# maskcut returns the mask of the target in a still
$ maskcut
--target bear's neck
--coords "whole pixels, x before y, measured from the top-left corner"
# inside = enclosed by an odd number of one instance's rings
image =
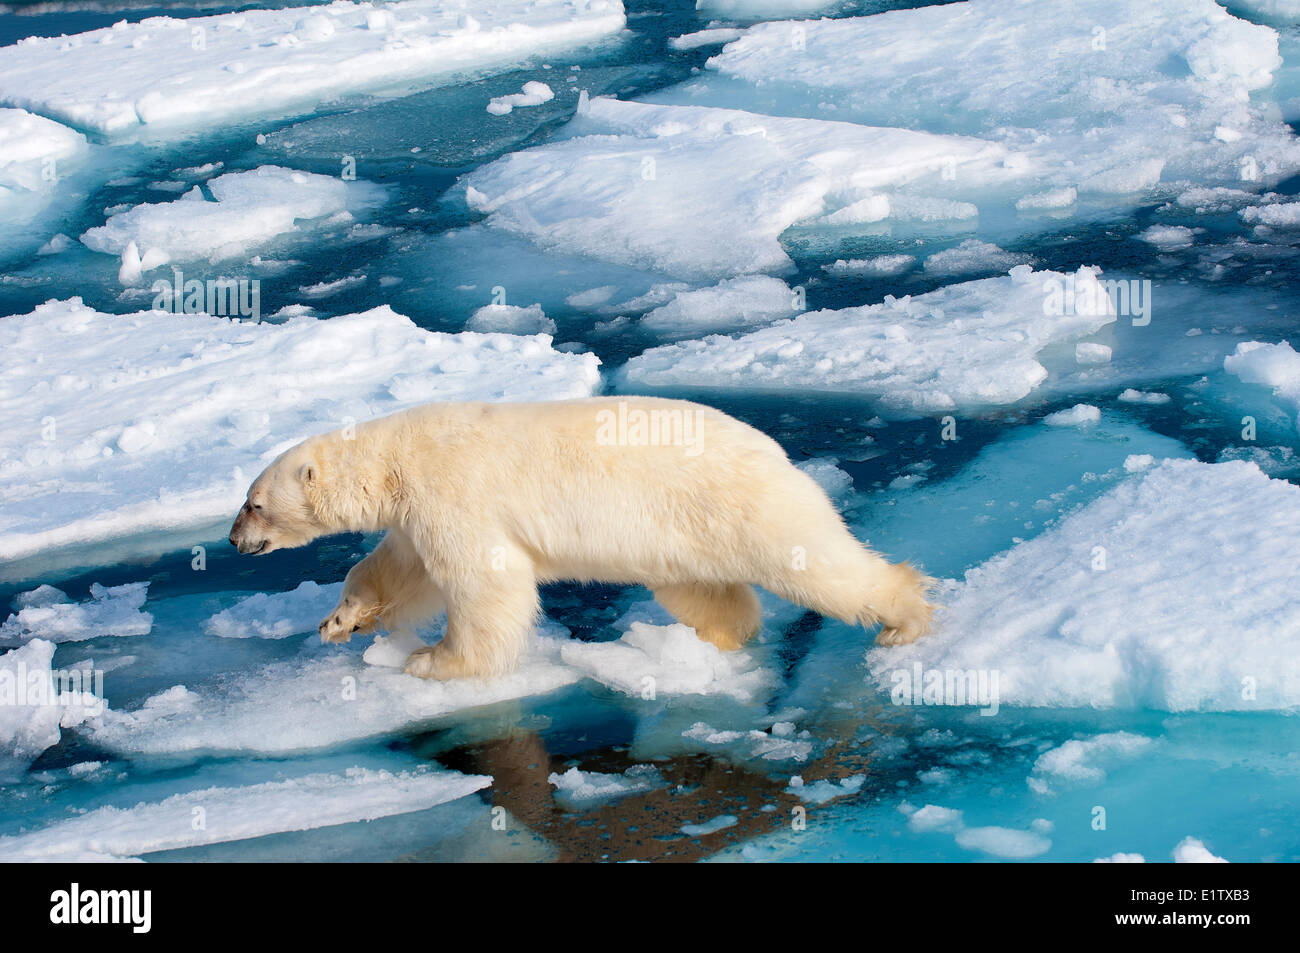
[[[396,472],[386,450],[361,429],[350,439],[337,438],[331,442],[323,472],[328,476],[319,498],[314,502],[318,518],[329,527],[329,532],[376,532],[393,528],[399,522],[393,506],[400,497]]]

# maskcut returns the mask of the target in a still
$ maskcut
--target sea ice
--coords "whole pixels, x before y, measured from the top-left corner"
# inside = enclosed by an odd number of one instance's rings
[[[749,273],[789,271],[792,263],[777,239],[792,224],[824,218],[902,184],[922,179],[940,184],[949,168],[978,177],[971,169],[999,169],[1004,150],[981,140],[811,119],[773,117],[726,109],[657,105],[584,97],[564,139],[507,155],[464,176],[456,192],[493,227],[528,237],[541,247],[698,281]],[[681,209],[691,209],[688,221],[681,218]]]
[[[401,0],[378,7],[368,3],[337,2],[321,6],[235,12],[195,18],[152,17],[68,37],[30,38],[0,49],[0,102],[25,108],[75,126],[117,136],[144,126],[171,132],[252,115],[282,115],[357,92],[433,85],[496,68],[510,68],[533,55],[564,50],[611,36],[622,30],[626,21],[620,0],[501,0],[491,3],[461,3],[450,0]]]
[[[127,808],[106,806],[51,823],[44,828],[0,839],[0,854],[11,860],[51,861],[122,860],[157,851],[247,839],[289,831],[306,830],[423,810],[470,794],[491,784],[492,778],[422,767],[396,772],[355,767],[338,774],[320,773],[242,786],[214,787],[178,793],[157,802],[143,802]],[[196,810],[202,812],[204,824],[195,824]]]
[[[130,250],[149,266],[144,271],[175,261],[216,260],[235,257],[245,258],[272,240],[300,229],[301,223],[330,216],[374,201],[380,190],[367,183],[348,182],[338,177],[297,171],[276,166],[262,166],[252,171],[223,174],[206,182],[214,201],[207,201],[197,185],[180,198],[170,202],[141,204],[110,215],[104,225],[91,228],[80,237],[84,245],[98,252],[121,256]]]
[[[881,304],[807,313],[736,338],[713,337],[654,348],[630,360],[621,372],[631,386],[652,388],[677,387],[765,392],[837,392],[872,398],[889,411],[905,416],[1015,403],[1048,378],[1048,370],[1036,359],[1040,351],[1059,342],[1073,342],[1115,321],[1113,305],[1091,269],[1082,268],[1073,276],[1016,266],[1008,276],[954,284],[916,297],[888,298]],[[1062,315],[1052,315],[1048,303],[1050,287],[1071,284],[1079,291],[1079,306]]]
[[[1249,94],[1270,85],[1281,65],[1276,30],[1235,18],[1211,0],[973,0],[850,18],[764,23],[751,28],[708,61],[716,92],[686,84],[693,101],[797,113],[828,115],[860,122],[979,136],[997,142],[1016,154],[1016,167],[1025,173],[1011,190],[1012,200],[1046,195],[1043,205],[1065,205],[1069,190],[1094,201],[1157,188],[1179,193],[1193,186],[1242,186],[1287,175],[1300,165],[1300,142],[1266,103],[1253,103]]]
[[[1296,538],[1300,538],[1300,486],[1269,478],[1250,463],[1169,460],[1134,474],[1051,529],[966,573],[964,582],[943,595],[933,634],[909,647],[871,649],[867,662],[884,687],[891,672],[918,663],[929,670],[997,672],[1001,704],[1042,707],[1144,707],[1168,711],[1258,711],[1294,709],[1300,702],[1300,664],[1291,648],[1300,636],[1300,604],[1290,580]]]

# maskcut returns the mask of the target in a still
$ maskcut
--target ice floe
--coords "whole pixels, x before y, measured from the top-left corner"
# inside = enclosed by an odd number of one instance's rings
[[[323,321],[303,316],[275,326],[154,310],[125,315],[102,314],[75,300],[46,302],[30,314],[0,319],[0,409],[11,424],[0,444],[0,561],[70,545],[95,543],[141,532],[174,533],[214,526],[236,510],[249,483],[276,452],[306,436],[430,400],[535,400],[588,396],[600,383],[596,357],[555,352],[547,336],[428,333],[387,307]]]
[[[144,802],[125,808],[106,806],[54,822],[38,830],[0,839],[0,854],[10,860],[78,862],[92,860],[124,860],[157,851],[242,840],[274,834],[375,819],[422,810],[466,796],[491,784],[491,778],[423,767],[399,771],[355,767],[340,773],[320,773],[241,786],[213,787],[179,793],[156,802]],[[194,823],[201,813],[203,824]]]
[[[707,280],[749,273],[788,271],[793,265],[777,238],[794,223],[818,220],[841,225],[833,214],[866,205],[889,209],[889,188],[922,179],[942,182],[947,169],[999,168],[1004,150],[982,140],[811,119],[776,117],[728,109],[657,105],[584,97],[564,139],[505,156],[463,177],[459,195],[493,227],[525,236],[541,247],[689,279]],[[691,209],[687,226],[680,210]]]
[[[533,55],[571,48],[617,34],[626,24],[620,0],[504,0],[492,3],[464,3],[453,0],[403,0],[386,4],[338,2],[312,7],[243,11],[196,18],[153,17],[67,37],[31,38],[0,49],[0,102],[25,108],[80,128],[121,135],[143,126],[166,131],[214,125],[251,115],[283,115],[352,93],[413,86],[432,86],[464,75],[513,66]]]
[[[306,655],[230,676],[213,685],[177,686],[128,711],[109,710],[83,728],[97,744],[126,754],[187,755],[206,752],[285,753],[319,749],[397,731],[454,712],[533,695],[542,695],[579,680],[580,674],[559,661],[564,629],[546,622],[542,634],[534,635],[515,673],[492,679],[423,680],[400,672],[405,653],[388,653],[365,662],[354,650]]]
[[[338,177],[297,171],[276,166],[262,166],[252,171],[223,174],[205,183],[215,201],[207,201],[198,185],[173,202],[140,204],[109,216],[104,225],[91,228],[80,237],[83,244],[96,251],[119,256],[133,255],[148,266],[134,269],[133,280],[143,272],[174,261],[215,260],[235,257],[246,258],[272,240],[301,229],[299,223],[347,212],[350,204],[354,207],[376,200],[379,190],[367,183],[348,182]]]
[[[867,663],[884,685],[891,671],[917,663],[932,671],[997,673],[1001,705],[1060,707],[1143,707],[1171,711],[1284,711],[1300,705],[1300,664],[1293,649],[1300,632],[1300,604],[1290,580],[1300,528],[1300,486],[1269,478],[1251,463],[1169,460],[1135,473],[1049,530],[966,573],[965,580],[941,596],[936,631],[911,647],[871,649]]]
[[[672,300],[646,313],[639,322],[642,327],[668,337],[691,337],[707,333],[733,331],[771,323],[792,316],[802,310],[796,294],[785,282],[771,276],[753,275],[724,280],[714,286],[678,292]]]
[[[1018,266],[1007,276],[951,285],[932,292],[860,307],[812,312],[733,339],[717,336],[652,349],[630,360],[621,372],[630,384],[640,387],[678,387],[766,392],[833,392],[871,398],[892,412],[909,415],[1013,403],[1025,397],[1049,376],[1038,353],[1053,344],[1075,341],[1115,321],[1114,308],[1092,270],[1084,268],[1072,276]],[[1052,315],[1047,305],[1050,287],[1069,283],[1079,290],[1078,302],[1089,302],[1063,315]]]
[[[1267,106],[1250,102],[1249,94],[1270,85],[1282,64],[1275,30],[1234,17],[1209,0],[973,0],[861,17],[767,23],[752,27],[708,62],[710,70],[750,88],[721,84],[712,96],[690,89],[695,101],[793,111],[817,109],[836,118],[985,137],[1015,153],[1017,167],[1026,173],[1008,193],[1022,208],[1069,206],[1069,190],[1094,199],[1169,186],[1181,192],[1192,185],[1240,186],[1284,176],[1300,163],[1300,142]]]

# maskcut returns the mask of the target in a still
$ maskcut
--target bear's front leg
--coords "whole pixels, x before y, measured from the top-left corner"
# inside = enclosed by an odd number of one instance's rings
[[[344,594],[336,606],[319,625],[318,630],[323,643],[347,643],[353,634],[370,632],[378,621],[382,606],[359,597]]]
[[[447,628],[443,639],[436,644],[413,652],[405,664],[404,672],[423,678],[444,679],[466,677],[489,677],[508,673],[513,669],[525,646],[540,608],[535,578],[531,566],[522,555],[512,555],[515,565],[507,569],[488,569],[481,577],[463,581],[447,588]]]

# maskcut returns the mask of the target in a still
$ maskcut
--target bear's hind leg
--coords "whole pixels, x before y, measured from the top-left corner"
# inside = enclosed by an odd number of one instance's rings
[[[686,583],[658,587],[653,590],[654,598],[680,622],[695,629],[698,637],[724,650],[739,649],[757,633],[761,625],[761,607],[751,587],[745,584]]]

